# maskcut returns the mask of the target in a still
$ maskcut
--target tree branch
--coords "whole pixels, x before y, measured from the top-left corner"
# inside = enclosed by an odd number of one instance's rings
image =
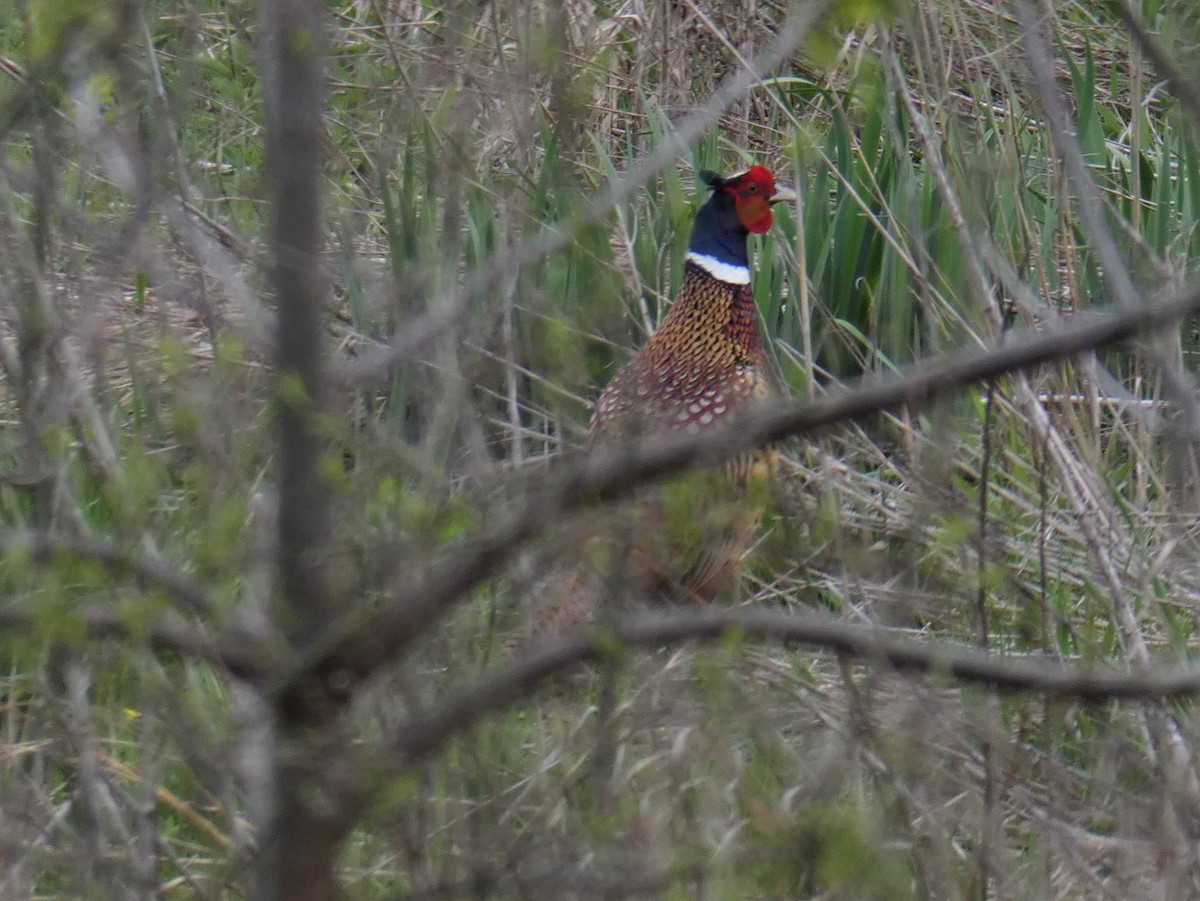
[[[1200,666],[1106,672],[1091,666],[1071,666],[1049,658],[1001,656],[978,648],[903,637],[879,627],[848,623],[815,613],[784,613],[744,607],[696,611],[681,609],[662,614],[646,615],[618,624],[613,631],[589,629],[550,641],[524,656],[462,682],[434,710],[401,724],[382,744],[391,771],[402,772],[439,750],[450,736],[531,693],[545,681],[579,665],[612,657],[624,647],[654,647],[691,641],[716,641],[738,634],[751,641],[806,645],[837,652],[860,661],[915,673],[944,676],[1007,691],[1028,691],[1085,701],[1118,700],[1146,701],[1200,695]]]
[[[266,173],[270,199],[272,280],[277,303],[278,509],[276,554],[280,595],[278,624],[291,643],[305,647],[337,616],[336,583],[328,561],[333,543],[331,487],[320,466],[328,444],[321,422],[326,390],[323,353],[327,289],[320,260],[325,226],[322,214],[322,159],[327,136],[324,118],[327,4],[318,0],[265,0],[260,4],[263,45],[262,75],[265,104]],[[267,901],[332,901],[340,895],[334,862],[348,826],[324,806],[313,786],[314,761],[341,756],[344,739],[336,731],[319,728],[328,723],[328,709],[311,697],[275,696],[264,732],[252,740],[252,751],[264,764],[250,790],[265,801],[258,810],[257,898]]]
[[[1025,337],[982,354],[974,350],[917,364],[900,377],[883,380],[871,377],[816,404],[782,403],[731,418],[729,423],[702,435],[662,434],[583,456],[576,455],[530,479],[519,494],[530,500],[479,537],[452,544],[418,577],[413,578],[362,626],[332,633],[304,659],[278,689],[286,692],[313,678],[329,678],[344,686],[367,676],[402,652],[450,609],[452,602],[497,570],[518,547],[565,515],[598,497],[612,499],[654,479],[717,461],[754,447],[898,407],[921,408],[938,398],[980,381],[1113,345],[1200,312],[1200,286],[1193,285],[1136,308],[1093,317],[1079,317],[1064,327]]]
[[[319,468],[325,444],[319,423],[326,389],[323,358],[325,282],[320,257],[323,241],[321,174],[324,129],[324,33],[323,6],[310,0],[275,0],[264,6],[264,23],[272,42],[264,69],[267,165],[271,207],[272,282],[277,302],[277,367],[279,515],[277,557],[288,631],[300,644],[319,631],[335,612],[327,564],[331,532],[330,489]]]

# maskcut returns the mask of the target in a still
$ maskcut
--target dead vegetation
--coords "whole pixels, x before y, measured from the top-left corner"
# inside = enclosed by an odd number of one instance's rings
[[[696,169],[762,161],[794,178],[804,197],[774,241],[757,247],[764,327],[795,398],[821,403],[925,357],[992,350],[1091,320],[1120,304],[1122,272],[1143,301],[1162,299],[1187,281],[1196,244],[1196,129],[1167,79],[1114,17],[1070,3],[1039,10],[1079,148],[1053,144],[1019,3],[918,3],[852,23],[842,2],[802,45],[780,48],[777,36],[804,11],[773,2],[359,3],[331,10],[324,174],[330,416],[320,424],[332,522],[327,553],[337,610],[307,644],[293,637],[275,579],[280,393],[270,378],[275,334],[258,56],[272,40],[247,7],[118,6],[129,32],[114,40],[100,18],[40,45],[17,24],[0,27],[6,115],[0,154],[0,504],[5,672],[0,710],[0,897],[256,897],[272,820],[271,742],[280,702],[318,660],[366,660],[341,717],[314,738],[297,770],[352,814],[338,841],[338,879],[349,897],[1184,898],[1196,892],[1196,719],[1189,692],[1106,699],[1025,687],[1001,692],[944,668],[938,649],[977,646],[1000,666],[1032,662],[1105,677],[1188,674],[1200,589],[1191,324],[1119,348],[1078,355],[796,437],[767,524],[733,605],[823,617],[856,635],[888,634],[929,665],[901,664],[891,644],[856,653],[820,640],[727,630],[704,644],[605,635],[545,671],[497,662],[497,647],[583,500],[552,484],[601,383],[659,318],[677,282]],[[1198,26],[1188,5],[1164,3],[1150,27],[1182,68]],[[1099,228],[1079,212],[1090,191],[1103,215]],[[728,104],[710,100],[739,76],[747,79]],[[1106,239],[1118,249],[1119,272],[1098,254]]]

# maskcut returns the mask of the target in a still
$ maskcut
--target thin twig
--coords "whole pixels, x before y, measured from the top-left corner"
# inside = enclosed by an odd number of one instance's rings
[[[212,601],[205,587],[153,554],[130,552],[100,538],[12,531],[0,533],[0,554],[23,554],[40,563],[53,562],[54,558],[67,556],[81,561],[92,561],[101,563],[116,574],[129,574],[143,588],[159,588],[194,613],[208,613],[213,609]]]
[[[1071,117],[1055,81],[1050,48],[1031,0],[1021,0],[1017,7],[1032,83],[1038,99],[1045,112],[1044,120],[1074,193],[1080,219],[1092,250],[1095,254],[1104,282],[1119,308],[1136,308],[1142,306],[1143,292],[1137,288],[1108,225],[1101,193],[1092,176],[1075,131],[1068,127]],[[1164,386],[1178,405],[1190,436],[1200,434],[1200,410],[1195,399],[1195,387],[1190,378],[1153,342],[1147,342],[1141,350],[1160,372]]]
[[[147,624],[141,616],[122,616],[108,608],[86,607],[77,611],[77,621],[85,637],[92,639],[111,639],[126,642],[136,639],[152,650],[198,660],[245,681],[261,683],[277,671],[277,666],[264,651],[227,646],[207,637],[193,624],[165,615]],[[11,606],[0,607],[0,629],[27,631],[36,628],[38,620],[33,611]]]
[[[1159,41],[1145,28],[1140,18],[1129,5],[1126,0],[1112,0],[1117,12],[1130,31],[1136,44],[1151,61],[1159,73],[1168,80],[1171,88],[1196,127],[1200,127],[1200,91],[1197,87],[1195,74],[1190,76],[1181,70],[1175,61],[1169,57]]]

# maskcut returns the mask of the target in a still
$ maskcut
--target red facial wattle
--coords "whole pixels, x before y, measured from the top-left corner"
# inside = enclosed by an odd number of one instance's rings
[[[750,232],[758,234],[763,234],[769,231],[773,223],[773,216],[770,206],[767,201],[760,197],[753,197],[748,199],[739,201],[737,205],[740,219]]]
[[[773,221],[770,199],[776,192],[776,185],[772,173],[764,167],[755,165],[729,184],[724,188],[734,195],[736,207],[740,221],[751,233],[764,234],[771,228]]]

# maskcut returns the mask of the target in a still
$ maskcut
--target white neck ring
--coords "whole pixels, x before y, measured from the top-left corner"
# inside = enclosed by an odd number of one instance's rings
[[[695,264],[718,280],[732,284],[743,285],[750,285],[750,273],[748,267],[729,263],[719,260],[711,256],[694,251],[687,251],[686,260]]]

